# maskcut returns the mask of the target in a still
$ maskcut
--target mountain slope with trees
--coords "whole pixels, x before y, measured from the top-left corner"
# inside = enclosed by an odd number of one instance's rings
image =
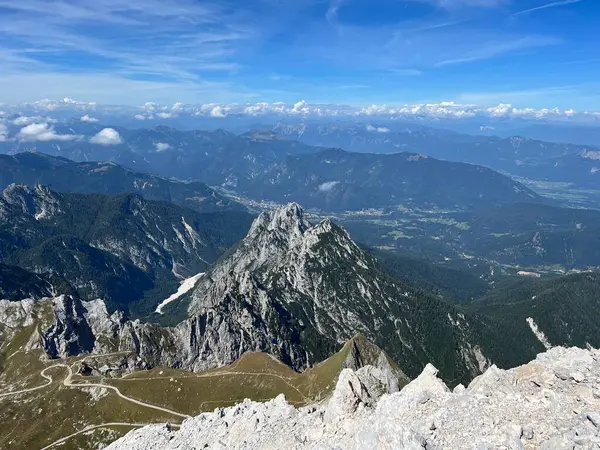
[[[125,194],[112,196],[57,193],[45,187],[37,186],[33,189],[20,185],[12,185],[5,189],[0,198],[0,256],[5,263],[13,264],[37,273],[47,273],[62,277],[72,285],[84,299],[104,298],[112,309],[119,307],[126,310],[137,302],[137,314],[149,314],[155,306],[157,299],[161,300],[176,291],[179,280],[205,270],[226,250],[244,235],[253,217],[243,212],[200,213],[165,202],[148,201],[135,194]],[[145,297],[152,292],[151,298]]]

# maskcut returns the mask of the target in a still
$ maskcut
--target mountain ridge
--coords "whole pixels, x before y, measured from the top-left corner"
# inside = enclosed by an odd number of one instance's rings
[[[317,153],[288,157],[281,163],[271,166],[266,172],[251,180],[237,182],[231,188],[251,198],[285,202],[291,199],[307,206],[327,210],[350,210],[376,208],[396,208],[400,205],[408,205],[421,208],[470,209],[496,203],[543,202],[541,198],[527,187],[503,175],[481,166],[439,160],[418,154],[404,153],[388,154],[354,153],[339,149],[328,149]]]
[[[185,183],[131,170],[110,161],[88,162],[77,163],[60,156],[56,157],[40,153],[29,152],[12,155],[0,155],[0,190],[13,183],[26,185],[33,187],[38,184],[45,185],[56,191],[87,194],[91,193],[116,194],[135,192],[150,200],[165,200],[202,212],[235,211],[244,211],[243,206],[218,194],[206,185],[199,182]]]

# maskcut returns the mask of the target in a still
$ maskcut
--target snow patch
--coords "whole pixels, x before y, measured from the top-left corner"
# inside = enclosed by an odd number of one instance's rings
[[[318,187],[319,191],[323,192],[327,192],[331,190],[341,182],[338,181],[330,181],[332,182],[327,182],[323,183]]]
[[[204,274],[204,272],[195,275],[182,281],[176,293],[173,294],[159,304],[156,309],[155,312],[159,314],[163,314],[163,308],[170,303],[176,300],[188,292],[194,287],[197,282]]]
[[[540,330],[536,323],[535,323],[533,318],[530,317],[526,319],[526,320],[529,326],[534,334],[537,338],[544,346],[547,350],[551,349],[552,347],[543,331]]]

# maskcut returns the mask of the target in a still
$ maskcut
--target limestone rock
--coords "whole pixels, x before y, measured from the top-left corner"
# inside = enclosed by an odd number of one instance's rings
[[[340,449],[481,450],[514,449],[532,450],[593,449],[600,447],[600,400],[593,395],[581,396],[582,388],[592,390],[600,376],[600,351],[554,347],[527,365],[505,371],[494,367],[476,379],[466,388],[452,394],[438,377],[436,369],[428,364],[423,373],[399,392],[383,395],[375,405],[366,380],[376,374],[378,369],[366,367],[355,372],[349,369],[344,370],[328,403],[314,407],[292,408],[281,396],[269,402],[261,403],[246,401],[231,408],[220,409],[184,421],[179,431],[170,431],[166,425],[154,425],[133,431],[109,446],[108,450],[177,449],[311,449],[327,450]],[[558,372],[585,374],[579,382],[573,377],[557,378],[554,374]],[[529,380],[551,380],[550,374],[556,381],[543,387]]]

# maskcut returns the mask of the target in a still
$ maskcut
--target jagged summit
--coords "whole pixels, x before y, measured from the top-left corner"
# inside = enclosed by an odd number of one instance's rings
[[[315,225],[311,224],[305,216],[304,211],[301,206],[296,203],[290,203],[282,207],[268,212],[263,212],[253,223],[248,233],[233,254],[226,259],[209,274],[212,279],[223,277],[226,272],[232,272],[238,273],[268,268],[274,270],[281,264],[294,265],[302,265],[302,261],[308,254],[334,248],[330,245],[334,243],[338,250],[355,250],[355,255],[345,255],[357,261],[365,259],[365,255],[361,254],[359,249],[345,230],[327,218]],[[364,266],[365,261],[359,263]]]
[[[304,216],[304,212],[300,205],[294,202],[275,210],[261,213],[253,223],[248,234],[248,239],[254,236],[265,231],[273,232],[287,233],[293,236],[297,236],[303,234],[311,225]]]

